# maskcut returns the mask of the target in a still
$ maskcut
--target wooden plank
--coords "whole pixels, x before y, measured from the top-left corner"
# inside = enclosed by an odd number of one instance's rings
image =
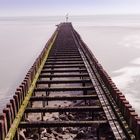
[[[93,111],[97,112],[98,111],[102,111],[103,110],[101,106],[75,106],[71,107],[40,107],[26,108],[25,113],[43,113],[50,112],[48,113],[55,112],[83,112],[81,111],[86,112],[92,111],[93,113]]]
[[[84,79],[86,80],[79,79],[75,79],[77,80],[39,80],[38,79],[37,84],[64,84],[68,83],[69,84],[82,83],[89,83],[92,81],[89,79]]]
[[[49,57],[51,58],[47,58],[49,59],[45,62],[52,62],[56,61],[54,62],[59,61],[82,61],[82,59],[80,58],[66,58],[64,59],[60,58],[56,58],[58,59],[53,58]]]
[[[73,65],[75,64],[71,65],[46,65],[43,67],[44,69],[49,68],[75,68],[80,67],[81,68],[86,67],[84,66],[86,65],[82,64]]]
[[[50,56],[55,57],[70,57],[68,56],[72,57],[70,56],[76,57],[81,55],[78,53],[72,54],[68,54],[62,53],[64,54],[54,54],[53,56],[53,54]]]
[[[53,70],[55,69],[51,70],[47,70],[47,68],[45,71],[45,69],[40,72],[42,73],[66,73],[77,72],[81,73],[79,72],[87,72],[87,70],[85,69],[64,69],[66,70],[61,69]]]
[[[56,92],[67,91],[81,91],[90,90],[94,90],[94,87],[92,86],[86,86],[84,87],[52,87],[40,88],[42,87],[35,88],[35,90],[33,91],[38,92],[44,92],[49,91],[53,92],[58,91]]]
[[[40,74],[40,76],[38,77],[43,78],[52,78],[50,77],[55,78],[61,77],[59,78],[73,77],[89,77],[89,75],[90,74],[86,73],[81,74],[83,73],[79,74]]]
[[[101,121],[95,120],[97,121],[63,121],[59,122],[55,121],[40,121],[24,122],[20,122],[19,128],[39,128],[44,127],[42,128],[57,127],[90,127],[101,124],[105,124],[109,123],[105,120],[99,120]]]
[[[84,64],[84,62],[82,61],[73,61],[75,62],[71,61],[66,62],[60,61],[58,62],[47,62],[46,61],[45,66],[50,65],[66,65],[79,64]]]
[[[47,96],[32,96],[30,99],[30,101],[54,101],[59,100],[57,101],[66,100],[87,100],[88,99],[89,100],[98,99],[98,96],[96,95],[76,95],[74,96],[53,96],[55,97]]]
[[[72,58],[73,59],[78,58],[78,59],[82,57],[80,56],[68,56],[70,57],[64,56],[58,57],[50,56],[49,59],[68,59]]]

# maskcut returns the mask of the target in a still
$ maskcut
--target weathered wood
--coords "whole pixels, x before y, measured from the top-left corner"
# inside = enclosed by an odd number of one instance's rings
[[[12,140],[14,137],[18,127],[25,128],[57,127],[84,127],[92,126],[97,128],[101,124],[106,124],[104,129],[106,133],[102,132],[104,139],[120,139],[118,140],[126,139],[130,140],[139,139],[139,124],[136,122],[140,119],[136,119],[137,114],[133,113],[133,109],[129,110],[124,104],[126,103],[125,98],[121,98],[116,90],[117,89],[114,85],[112,86],[111,78],[107,76],[106,78],[106,73],[98,62],[95,58],[90,52],[87,47],[82,41],[79,35],[75,31],[72,27],[70,23],[64,23],[59,25],[57,31],[59,32],[57,38],[55,35],[49,46],[49,52],[45,48],[35,62],[31,68],[24,82],[22,82],[21,89],[21,98],[19,109],[17,114],[12,124],[6,121],[13,119],[13,110],[11,105],[6,107],[10,108],[8,109],[8,115],[3,123],[7,122],[9,128],[11,124],[10,130],[5,140]],[[46,112],[60,112],[60,114],[70,112],[75,112],[75,117],[71,119],[76,121],[63,121],[61,118],[58,123],[58,121],[40,121],[37,117],[35,122],[31,118],[31,122],[21,122],[20,124],[21,119],[26,120],[30,119],[30,115],[36,115],[34,114],[40,115],[42,120],[43,120]],[[57,106],[53,107],[49,107],[48,101],[62,101],[67,100],[74,101],[74,106],[66,106],[68,107],[61,106],[55,102]],[[62,92],[67,90],[67,94],[71,93],[75,96],[65,97],[67,96],[59,96],[51,97],[52,92],[56,92],[55,94],[61,95]],[[91,133],[100,140],[100,133],[99,129],[94,129],[95,133]],[[60,87],[52,85],[50,84],[60,84],[64,84],[64,87],[60,85]],[[127,118],[128,124],[122,114]],[[77,95],[77,93],[81,93],[84,95]],[[82,117],[79,120],[83,121],[78,121],[78,117]],[[75,100],[83,100],[79,102]],[[0,124],[2,129],[2,121]],[[40,131],[38,131],[38,135],[40,135]],[[77,76],[77,79],[73,78]],[[95,93],[92,95],[89,93]],[[37,107],[38,103],[40,107]],[[84,121],[82,120],[90,120],[88,121]],[[51,46],[53,48],[50,50]],[[47,57],[49,59],[46,61]],[[72,92],[68,92],[69,91],[74,91]],[[84,116],[83,114],[88,115]]]
[[[84,62],[82,61],[73,61],[75,62],[71,61],[66,62],[60,61],[58,62],[47,62],[46,61],[45,66],[50,65],[68,65],[77,64],[75,65],[80,64],[84,64]]]
[[[27,108],[26,107],[25,113],[40,113],[44,112],[42,113],[49,112],[82,112],[82,111],[86,112],[93,111],[91,112],[96,111],[97,112],[98,111],[102,111],[103,110],[101,106],[75,106],[71,107],[43,107],[45,108],[41,107]]]
[[[86,66],[83,64],[79,64],[73,65],[75,64],[71,65],[46,65],[43,67],[44,69],[47,68],[75,68],[79,67],[82,68]]]
[[[87,73],[83,73],[85,74],[40,74],[40,78],[48,78],[52,77],[56,78],[61,77],[59,78],[70,77],[89,77],[89,74]]]
[[[72,56],[66,57],[68,56],[62,57],[64,56],[59,57],[61,56],[57,57],[52,56],[48,58],[51,59],[68,59],[72,58],[73,59],[78,58],[78,59],[82,57],[80,56]]]
[[[82,72],[87,72],[87,70],[85,69],[67,69],[65,70],[61,69],[53,70],[55,69],[51,70],[49,70],[45,69],[47,70],[44,69],[40,72],[43,73],[66,73],[79,72],[79,73]]]
[[[89,83],[92,81],[90,79],[80,80],[82,79],[78,79],[74,80],[39,80],[38,79],[37,84],[62,84],[66,83],[64,84],[69,83],[74,83],[72,84],[79,83]]]
[[[58,61],[81,61],[83,59],[79,58],[67,58],[63,59],[61,58],[57,58],[57,62]],[[52,62],[56,61],[56,59],[54,58],[49,57],[47,61],[45,62]]]
[[[80,55],[78,54],[54,54],[56,55],[51,55],[53,58],[53,56],[56,57],[72,57],[70,56],[76,57]]]
[[[53,96],[55,97],[47,96],[42,96],[44,97],[40,96],[32,96],[30,99],[30,101],[54,101],[59,100],[57,101],[62,100],[87,100],[88,99],[89,100],[98,99],[98,96],[96,95],[76,95],[78,96],[74,95],[76,96]]]
[[[90,90],[94,90],[94,87],[92,86],[86,86],[84,87],[52,87],[40,88],[42,87],[35,88],[35,90],[33,91],[38,92],[44,92],[49,91],[53,92],[58,91],[56,92],[67,91],[79,91]]]
[[[51,56],[55,56],[59,55],[68,56],[73,55],[71,56],[79,55],[79,52],[78,51],[74,52],[68,52],[64,51],[66,52],[61,51],[63,52],[52,53]]]
[[[90,127],[101,124],[107,124],[107,121],[105,120],[97,120],[95,121],[63,121],[59,122],[55,121],[38,121],[34,122],[36,121],[28,122],[20,122],[19,128],[38,128],[45,127],[43,128],[56,127]]]

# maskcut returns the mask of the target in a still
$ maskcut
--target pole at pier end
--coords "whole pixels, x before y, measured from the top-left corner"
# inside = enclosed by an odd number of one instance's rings
[[[66,22],[68,22],[69,17],[68,12],[65,17],[66,18]]]

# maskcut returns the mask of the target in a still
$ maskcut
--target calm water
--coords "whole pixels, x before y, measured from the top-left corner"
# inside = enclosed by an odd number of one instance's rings
[[[117,85],[123,92],[127,98],[137,111],[140,115],[140,85],[139,87],[140,79],[140,16],[80,16],[70,17],[70,21],[72,22],[74,27],[80,34],[83,39],[87,44]],[[29,68],[30,68],[34,61],[41,51],[49,38],[54,31],[56,27],[55,25],[65,20],[64,17],[18,17],[10,18],[6,17],[1,17],[0,20],[0,108],[3,108],[8,101],[13,95],[16,88],[23,79]]]

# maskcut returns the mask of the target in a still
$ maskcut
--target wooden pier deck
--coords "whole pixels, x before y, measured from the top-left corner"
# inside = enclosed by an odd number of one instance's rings
[[[120,92],[116,86],[84,42],[82,40],[80,36],[74,29],[71,23],[60,23],[56,30],[27,74],[25,78],[15,93],[13,97],[0,115],[0,140],[21,140],[25,139],[40,140],[48,140],[52,139],[61,140],[71,139],[75,140],[79,139],[84,140],[140,140],[140,119],[135,111],[126,99],[122,92]]]

